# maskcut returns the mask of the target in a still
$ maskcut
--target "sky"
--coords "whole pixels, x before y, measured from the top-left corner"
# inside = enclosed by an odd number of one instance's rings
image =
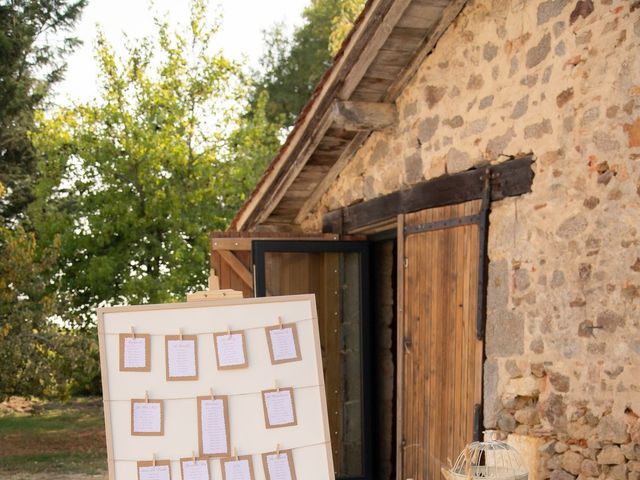
[[[109,41],[116,49],[116,53],[124,53],[125,39],[141,38],[154,32],[153,18],[155,11],[165,15],[171,24],[184,23],[189,17],[189,0],[155,0],[153,8],[148,0],[89,0],[89,4],[85,9],[81,20],[77,25],[75,35],[84,42],[67,59],[67,70],[64,81],[56,87],[56,103],[68,104],[72,102],[81,102],[90,100],[97,95],[97,66],[93,56],[96,34],[96,24],[100,27]],[[222,14],[222,28],[218,35],[218,47],[222,49],[227,57],[237,60],[245,58],[250,66],[257,67],[263,46],[263,31],[280,22],[290,28],[300,24],[302,10],[311,0],[210,0],[211,14],[215,13],[217,5]]]

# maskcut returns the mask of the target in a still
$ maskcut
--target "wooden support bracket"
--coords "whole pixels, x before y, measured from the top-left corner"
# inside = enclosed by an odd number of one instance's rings
[[[350,131],[363,131],[380,130],[397,124],[398,113],[395,104],[391,103],[382,103],[347,101],[335,101],[332,107],[332,112],[334,124],[338,127]]]
[[[240,291],[229,289],[220,289],[219,279],[214,270],[211,268],[208,283],[208,290],[196,292],[192,294],[187,294],[187,302],[223,299],[243,298],[243,293]]]

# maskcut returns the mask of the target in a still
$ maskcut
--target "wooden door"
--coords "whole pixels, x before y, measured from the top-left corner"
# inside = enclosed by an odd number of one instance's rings
[[[256,291],[257,296],[287,295],[313,292],[316,298],[331,440],[336,478],[342,480],[371,480],[376,477],[372,467],[372,430],[374,426],[371,419],[372,381],[370,377],[369,285],[369,242],[355,241],[255,240],[252,245]]]
[[[474,426],[478,430],[482,380],[483,343],[477,330],[483,307],[483,257],[484,245],[483,234],[486,218],[482,202],[478,200],[456,205],[434,208],[403,215],[399,219],[398,238],[400,283],[399,287],[398,366],[398,480],[433,480],[441,478],[440,468],[448,466],[449,458],[453,463],[463,447],[474,439]]]

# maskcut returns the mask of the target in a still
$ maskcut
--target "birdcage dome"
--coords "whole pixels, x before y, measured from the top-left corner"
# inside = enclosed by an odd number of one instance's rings
[[[479,441],[468,444],[459,455],[453,467],[448,470],[442,469],[447,480],[485,479],[490,480],[528,480],[528,471],[521,456],[516,449],[504,442],[492,439],[490,434],[488,441]]]

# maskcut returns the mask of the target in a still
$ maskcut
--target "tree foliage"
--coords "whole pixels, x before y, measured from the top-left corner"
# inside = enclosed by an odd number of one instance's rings
[[[13,221],[33,198],[31,189],[36,173],[36,163],[34,151],[27,132],[32,128],[34,111],[41,106],[53,84],[61,79],[64,69],[64,57],[78,42],[69,32],[79,18],[87,0],[0,0],[0,89],[0,179],[7,189],[7,196],[0,205],[0,221]],[[52,41],[54,36],[62,40]]]
[[[26,395],[63,397],[88,390],[94,393],[100,389],[96,381],[99,368],[95,336],[88,332],[80,332],[51,321],[61,310],[55,295],[51,290],[49,280],[56,263],[59,244],[56,240],[49,248],[39,248],[34,232],[27,232],[20,226],[14,228],[0,227],[0,333],[0,401],[12,395]],[[0,199],[4,190],[0,183]]]
[[[365,0],[313,0],[303,13],[303,22],[289,39],[281,26],[277,26],[267,33],[265,39],[265,53],[261,62],[262,74],[256,86],[256,92],[266,91],[269,99],[266,105],[267,118],[274,123],[282,122],[285,127],[293,125],[298,115],[331,62],[351,28],[355,19],[364,6]]]
[[[246,93],[238,66],[207,47],[219,26],[207,24],[205,2],[195,1],[192,8],[191,22],[184,32],[171,31],[166,23],[158,22],[158,40],[146,39],[130,46],[126,58],[119,60],[104,38],[99,36],[97,52],[100,66],[101,100],[60,111],[48,118],[41,118],[34,140],[42,155],[40,166],[42,177],[37,190],[38,200],[30,212],[43,238],[48,242],[58,234],[61,239],[59,270],[61,291],[72,299],[70,307],[89,320],[94,306],[106,303],[141,303],[175,301],[187,292],[203,287],[207,278],[208,232],[224,228],[243,199],[258,169],[250,157],[244,162],[232,161],[231,132],[238,129],[233,120],[239,116],[239,103]],[[255,155],[251,132],[236,133],[236,148],[245,145]]]

